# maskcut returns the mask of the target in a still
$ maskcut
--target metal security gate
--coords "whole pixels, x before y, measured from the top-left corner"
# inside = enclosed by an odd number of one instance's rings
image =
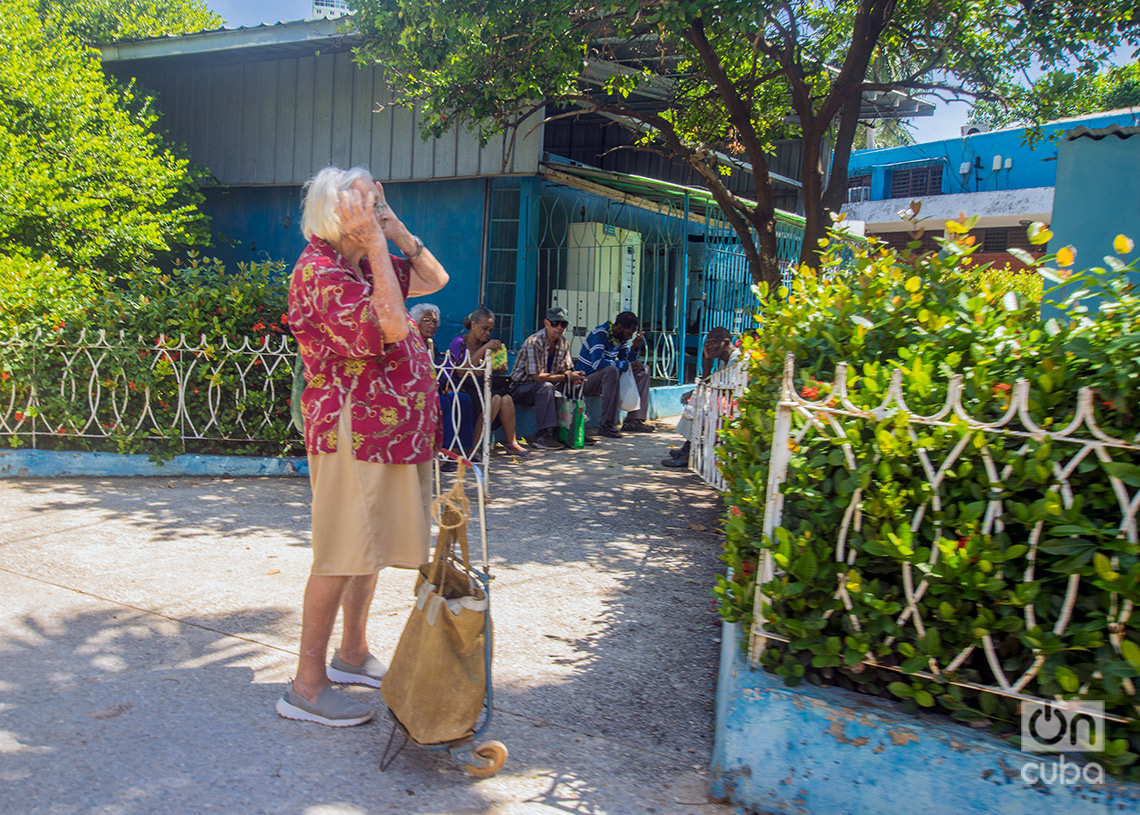
[[[655,380],[678,380],[678,328],[685,307],[680,298],[687,255],[687,238],[681,214],[664,205],[661,212],[652,212],[607,198],[554,184],[545,184],[541,193],[529,200],[531,232],[528,251],[536,260],[535,314],[538,323],[548,307],[556,305],[567,309],[573,329],[568,334],[572,355],[576,357],[588,332],[625,310],[637,314],[647,338],[642,358]]]
[[[536,193],[526,197],[527,268],[535,273],[532,332],[541,326],[544,313],[552,304],[566,308],[572,324],[571,353],[576,356],[587,333],[624,310],[635,312],[647,337],[642,357],[656,383],[690,382],[701,373],[701,345],[708,329],[720,325],[737,334],[752,328],[756,294],[737,235],[706,191],[661,184],[651,180],[607,174],[613,189],[552,171]],[[803,236],[803,219],[780,211],[776,215],[781,269],[786,283],[798,259]]]
[[[715,326],[722,326],[737,334],[753,327],[755,295],[745,256],[735,231],[719,209],[710,209],[706,214],[706,222],[702,271],[706,289],[699,320],[702,335]],[[782,281],[785,285],[789,284],[801,250],[803,234],[803,220],[797,216],[777,211],[777,237],[779,264]]]

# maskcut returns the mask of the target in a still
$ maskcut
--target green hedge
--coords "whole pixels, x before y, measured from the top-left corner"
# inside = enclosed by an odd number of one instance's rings
[[[64,268],[47,259],[35,261],[0,256],[0,414],[12,430],[23,420],[30,387],[36,387],[37,448],[149,453],[163,457],[180,452],[278,454],[299,452],[301,442],[288,423],[292,368],[281,359],[273,371],[256,363],[252,355],[232,358],[223,353],[223,339],[239,347],[247,337],[252,347],[277,349],[289,333],[284,317],[287,305],[287,281],[284,264],[276,262],[225,268],[219,261],[193,255],[167,272],[146,267],[112,280]],[[185,413],[199,430],[208,423],[213,397],[217,423],[205,434],[212,438],[182,443],[183,422],[177,416],[179,376],[185,376]],[[95,399],[100,400],[95,420],[108,438],[81,438]],[[133,429],[144,408],[147,391],[153,420],[141,435]],[[84,350],[96,342],[101,329],[114,351]],[[31,443],[26,434],[8,435],[12,447]],[[199,353],[181,350],[178,343],[183,336]],[[240,386],[238,366],[247,367],[244,389]],[[71,377],[62,376],[70,361]]]
[[[941,710],[962,721],[1012,734],[1019,723],[1017,700],[952,684],[997,685],[980,646],[950,675],[923,679],[932,658],[942,667],[989,632],[1006,676],[1016,678],[1032,664],[1035,650],[1046,658],[1040,672],[1023,692],[1040,698],[1081,696],[1104,702],[1109,712],[1136,719],[1140,678],[1140,613],[1113,629],[1109,620],[1127,603],[1140,603],[1140,550],[1118,531],[1123,512],[1104,475],[1111,470],[1134,493],[1140,485],[1140,463],[1130,451],[1110,448],[1110,464],[1089,457],[1072,472],[1072,504],[1051,490],[1054,464],[1063,466],[1077,449],[1071,444],[980,432],[955,419],[940,427],[914,425],[900,412],[876,422],[838,416],[840,431],[812,432],[791,453],[782,524],[773,541],[762,538],[770,443],[785,354],[795,355],[800,394],[814,400],[828,398],[838,362],[847,362],[850,400],[868,410],[882,404],[893,372],[902,370],[906,404],[914,414],[933,415],[944,403],[951,374],[964,375],[962,404],[975,419],[994,422],[1005,414],[1017,379],[1030,380],[1029,414],[1047,431],[1068,425],[1081,386],[1094,389],[1097,422],[1111,437],[1140,440],[1140,298],[1125,279],[1137,267],[1109,257],[1109,270],[1092,270],[1069,281],[1096,288],[1111,306],[1094,319],[1041,322],[1036,302],[1015,291],[1026,282],[971,267],[968,224],[952,223],[957,235],[936,254],[919,254],[917,242],[901,254],[873,244],[845,263],[827,256],[819,274],[805,269],[781,297],[761,297],[757,331],[742,341],[751,381],[719,449],[728,486],[725,561],[730,568],[716,588],[725,619],[750,622],[759,552],[769,550],[777,565],[777,577],[763,587],[765,629],[788,642],[769,641],[761,663],[791,683],[807,680],[900,699],[905,708]],[[1110,768],[1139,778],[1140,724],[1111,724],[1109,750],[1099,758]],[[965,434],[972,437],[940,487],[941,512],[929,505],[916,531],[909,529],[913,515],[933,494],[915,453],[925,448],[936,469]],[[902,564],[928,586],[918,603],[926,634],[896,622],[906,606]],[[985,453],[1010,477],[1000,484],[1004,527],[983,535],[983,519],[994,486],[983,462]],[[853,567],[836,561],[836,545],[845,512],[860,489],[861,527],[850,531],[846,545],[857,554]],[[1080,591],[1064,634],[1052,634],[1072,575],[1080,578]],[[1043,524],[1032,580],[1025,581],[1030,535]],[[842,583],[854,604],[850,615],[835,594]],[[1024,609],[1032,604],[1038,625],[1027,629]],[[1131,241],[1117,239],[1117,252],[1132,253]],[[856,453],[853,468],[843,452],[848,442]],[[1109,640],[1115,630],[1124,637],[1119,651]],[[872,655],[883,668],[864,664]]]

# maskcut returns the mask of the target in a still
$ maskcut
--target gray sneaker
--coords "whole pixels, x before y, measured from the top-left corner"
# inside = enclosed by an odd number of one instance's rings
[[[370,653],[361,667],[353,666],[342,660],[337,651],[333,657],[326,671],[328,679],[335,683],[365,685],[376,688],[381,687],[382,680],[387,671],[387,667]]]
[[[345,727],[363,724],[372,719],[374,711],[371,707],[356,701],[327,686],[322,690],[315,703],[309,701],[294,691],[291,682],[281,699],[277,701],[276,710],[281,717],[296,720],[314,722],[333,727]]]

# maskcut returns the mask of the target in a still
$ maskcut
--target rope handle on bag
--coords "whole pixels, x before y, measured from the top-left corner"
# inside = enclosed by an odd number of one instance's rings
[[[459,462],[457,477],[453,485],[432,502],[430,514],[439,526],[439,532],[435,549],[429,570],[428,580],[436,586],[437,594],[442,595],[444,591],[445,561],[451,558],[454,543],[458,540],[461,552],[463,570],[469,577],[471,576],[467,535],[467,526],[470,516],[470,504],[464,490],[464,483],[467,466],[471,463],[465,459],[447,451],[442,451]],[[446,519],[449,510],[455,515],[456,523],[448,523]]]

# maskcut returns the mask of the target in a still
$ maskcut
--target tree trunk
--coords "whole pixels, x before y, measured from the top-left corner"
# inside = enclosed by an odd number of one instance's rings
[[[765,224],[757,227],[758,257],[756,267],[750,269],[753,280],[758,284],[767,283],[769,296],[773,295],[781,284],[782,278],[779,261],[775,218],[770,216]]]
[[[803,149],[801,171],[802,191],[804,207],[805,226],[799,261],[814,267],[817,263],[818,241],[826,236],[827,218],[823,204],[821,149],[824,131],[817,127],[803,129]]]

